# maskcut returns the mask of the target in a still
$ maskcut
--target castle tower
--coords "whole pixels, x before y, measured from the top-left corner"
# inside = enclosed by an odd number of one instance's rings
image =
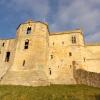
[[[16,47],[14,60],[13,64],[10,69],[6,76],[5,77],[2,81],[1,83],[12,84],[22,84],[24,83],[26,85],[34,85],[47,84],[47,83],[43,81],[47,81],[47,78],[45,74],[45,67],[47,66],[47,62],[48,42],[48,25],[44,23],[40,22],[33,22],[32,20],[28,20],[28,21],[22,24],[21,23],[17,29],[16,36],[16,43],[17,43]]]

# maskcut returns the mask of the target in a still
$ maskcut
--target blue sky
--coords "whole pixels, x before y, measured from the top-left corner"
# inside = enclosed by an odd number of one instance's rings
[[[32,19],[37,21],[41,21],[46,22],[49,24],[49,28],[51,32],[62,31],[74,29],[79,28],[83,30],[85,37],[86,42],[100,42],[100,0],[0,0],[0,37],[3,38],[11,37],[15,37],[16,29],[19,24],[25,22],[26,20],[31,18]]]

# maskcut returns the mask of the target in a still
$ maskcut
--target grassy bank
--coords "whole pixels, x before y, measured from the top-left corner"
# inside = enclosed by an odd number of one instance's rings
[[[100,100],[100,88],[96,88],[83,85],[50,85],[52,86],[39,87],[35,87],[19,86],[0,86],[0,100]]]

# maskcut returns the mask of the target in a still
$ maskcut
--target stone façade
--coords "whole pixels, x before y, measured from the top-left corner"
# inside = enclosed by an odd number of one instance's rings
[[[75,71],[79,69],[84,70],[89,72],[100,73],[100,45],[96,44],[85,44],[84,39],[83,32],[79,29],[68,31],[63,32],[51,33],[49,31],[48,25],[45,23],[37,21],[28,20],[28,21],[19,25],[16,32],[16,38],[12,39],[0,39],[0,84],[22,85],[35,86],[42,86],[52,84],[77,84],[77,81],[75,77]]]

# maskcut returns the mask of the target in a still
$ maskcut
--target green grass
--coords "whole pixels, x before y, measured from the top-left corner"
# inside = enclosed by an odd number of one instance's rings
[[[4,85],[0,86],[0,100],[100,100],[100,88],[96,88],[83,85],[55,85],[47,86],[41,87],[43,86],[38,87],[24,86],[13,86]]]

